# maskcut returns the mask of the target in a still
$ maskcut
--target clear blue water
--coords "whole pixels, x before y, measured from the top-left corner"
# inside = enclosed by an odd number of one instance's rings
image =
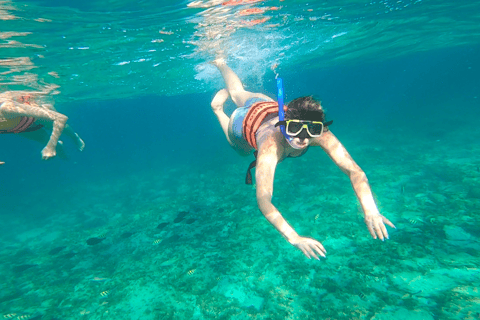
[[[250,27],[238,27],[242,20],[254,18],[237,15],[242,6],[210,15],[208,8],[187,8],[188,2],[104,1],[82,2],[34,1],[0,3],[0,17],[10,14],[23,19],[2,20],[0,58],[29,57],[36,68],[11,71],[14,66],[0,65],[1,91],[43,87],[47,82],[59,85],[60,94],[53,96],[58,110],[67,115],[72,126],[87,143],[84,152],[78,152],[67,139],[64,143],[68,159],[41,160],[41,145],[10,134],[0,136],[0,178],[0,249],[0,315],[41,319],[300,319],[478,319],[480,314],[479,273],[480,228],[479,91],[480,50],[478,22],[479,1],[265,1],[248,7],[282,6],[259,17],[272,17],[267,22]],[[308,93],[317,96],[326,108],[333,130],[368,176],[382,213],[397,225],[388,242],[370,240],[349,182],[321,150],[311,150],[302,158],[285,161],[277,169],[273,202],[300,234],[317,238],[327,247],[328,257],[320,262],[307,260],[272,228],[257,209],[253,189],[243,184],[245,171],[251,159],[238,157],[226,142],[209,105],[214,93],[223,87],[219,74],[208,63],[214,56],[211,46],[222,49],[230,66],[240,75],[249,90],[275,95],[275,82],[270,66],[275,62],[285,82],[286,101]],[[92,247],[85,242],[92,237],[106,238]],[[18,75],[37,75],[34,82],[24,82]],[[204,36],[208,32],[224,31],[219,39]],[[10,38],[6,31],[32,32]],[[181,212],[187,212],[185,220],[173,222]],[[235,26],[235,33],[226,32],[228,26]]]

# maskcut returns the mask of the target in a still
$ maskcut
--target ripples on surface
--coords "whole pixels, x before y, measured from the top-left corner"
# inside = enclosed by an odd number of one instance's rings
[[[0,2],[0,18],[5,26],[0,34],[2,90],[14,84],[31,88],[40,88],[47,83],[55,83],[61,86],[59,100],[84,99],[105,99],[149,94],[172,95],[213,90],[211,81],[217,81],[218,76],[207,62],[217,55],[224,55],[240,74],[260,81],[273,64],[279,64],[279,69],[285,74],[301,65],[305,68],[314,69],[332,65],[389,58],[414,52],[432,50],[438,48],[478,43],[479,33],[478,21],[480,9],[479,2],[427,1],[414,0],[396,1],[245,1],[240,5],[235,1],[189,1],[162,1],[162,6],[155,1],[128,2],[124,1],[108,1],[72,2],[65,8],[60,1]]]

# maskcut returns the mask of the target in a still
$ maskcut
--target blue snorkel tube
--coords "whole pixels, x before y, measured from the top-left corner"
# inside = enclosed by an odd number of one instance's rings
[[[277,90],[278,109],[279,122],[285,121],[284,104],[284,93],[283,82],[282,78],[277,78],[277,86],[278,92]],[[291,137],[286,133],[286,129],[284,124],[280,124],[280,129],[282,133],[291,146],[294,147],[291,143],[292,141],[292,137]]]
[[[283,82],[282,78],[277,78],[277,89],[278,89],[277,93],[278,107],[278,111],[279,121],[285,121],[284,104],[284,95]],[[291,141],[292,139],[286,132],[285,125],[283,124],[279,126],[282,133],[287,140],[287,141]]]

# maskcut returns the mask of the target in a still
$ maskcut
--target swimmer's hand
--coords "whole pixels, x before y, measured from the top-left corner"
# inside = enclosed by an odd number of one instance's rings
[[[0,161],[0,165],[6,164],[5,163],[5,162]]]
[[[392,222],[391,222],[385,217],[379,213],[373,214],[366,214],[364,219],[371,236],[375,239],[379,238],[383,241],[385,239],[389,239],[388,233],[386,229],[385,224],[386,224],[393,228],[396,228]]]
[[[315,239],[304,237],[298,236],[291,239],[290,238],[289,242],[304,253],[307,258],[311,259],[312,257],[318,260],[320,260],[318,256],[316,255],[319,255],[323,257],[325,257],[326,251],[322,244],[316,240]]]

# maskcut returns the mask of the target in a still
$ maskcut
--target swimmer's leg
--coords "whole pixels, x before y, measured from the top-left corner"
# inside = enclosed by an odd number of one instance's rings
[[[211,106],[214,113],[215,113],[224,133],[229,144],[233,146],[232,143],[229,138],[228,133],[228,129],[230,118],[225,114],[224,109],[224,104],[230,95],[226,89],[221,89],[223,90],[218,91],[211,103]]]
[[[243,107],[248,99],[253,98],[262,98],[271,101],[273,100],[269,97],[260,93],[253,93],[245,90],[241,81],[235,73],[228,67],[223,59],[217,59],[212,62],[220,71],[225,82],[227,91],[231,98],[238,107]]]
[[[66,124],[63,133],[73,140],[73,141],[76,145],[79,151],[83,151],[85,146],[85,144],[84,142],[76,132],[74,132],[74,131],[70,125]]]
[[[49,140],[49,135],[45,128],[42,128],[37,130],[28,132],[21,132],[16,135],[18,135],[24,138],[41,143],[43,145],[45,145]],[[56,147],[57,154],[60,158],[65,159],[67,159],[67,156],[64,149],[63,150],[63,145],[61,141],[58,141],[58,143]]]
[[[65,126],[68,119],[65,115],[59,113],[48,108],[41,108],[32,106],[25,104],[15,104],[11,102],[6,102],[1,105],[3,116],[10,118],[18,116],[25,116],[34,117],[40,123],[48,123],[52,125],[53,129],[49,139],[46,145],[42,151],[42,158],[45,160],[54,157],[56,154],[56,147],[60,136]]]
[[[66,134],[69,138],[71,138],[76,145],[78,149],[78,150],[83,151],[85,146],[84,142],[76,132],[72,129],[70,125],[66,124],[62,134]],[[57,111],[52,104],[43,104],[40,106],[49,110],[57,112]]]

